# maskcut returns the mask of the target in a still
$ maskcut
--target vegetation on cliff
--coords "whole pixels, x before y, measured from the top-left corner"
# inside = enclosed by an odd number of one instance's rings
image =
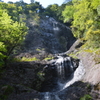
[[[72,0],[72,4],[67,6],[66,7],[62,13],[64,18],[64,22],[66,22],[72,20],[72,26],[71,26],[73,33],[75,37],[84,41],[85,41],[85,46],[89,48],[91,47],[92,48],[99,48],[100,46],[100,0]]]
[[[26,23],[27,23],[27,19],[31,18],[34,22],[33,24],[36,24],[38,26],[40,23],[40,19],[43,15],[44,16],[54,17],[56,20],[63,21],[62,12],[64,9],[66,4],[61,4],[63,5],[59,6],[56,4],[50,5],[46,8],[44,9],[40,3],[38,2],[32,2],[29,4],[26,3],[22,1],[16,2],[15,3],[11,2],[5,3],[1,1],[0,4],[0,66],[6,66],[4,65],[7,61],[7,60],[12,53],[16,53],[16,47],[18,51],[18,49],[23,42],[27,33],[27,28],[28,30]]]
[[[0,63],[2,66],[3,62],[3,60],[4,62],[6,58],[7,59],[14,49],[15,48],[21,44],[24,39],[25,34],[26,36],[27,28],[24,23],[21,23],[13,21],[9,15],[8,15],[6,11],[1,10],[0,13]]]

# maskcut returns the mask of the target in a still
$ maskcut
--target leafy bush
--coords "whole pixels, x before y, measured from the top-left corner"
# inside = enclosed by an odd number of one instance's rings
[[[44,60],[48,61],[46,60],[52,60],[53,59],[52,55],[47,55],[49,56],[43,59]]]
[[[6,12],[2,10],[0,10],[0,63],[3,64],[4,60],[5,57],[7,59],[14,49],[22,43],[25,38],[26,32],[27,34],[27,28],[24,23],[22,23],[14,22],[11,18],[7,13],[8,12]]]
[[[82,100],[91,100],[92,98],[90,95],[86,94],[84,96],[79,99]]]
[[[6,49],[4,44],[3,46],[3,42],[0,42],[0,68],[3,67],[4,63],[3,59],[6,57],[2,52],[6,52]]]
[[[21,58],[15,58],[11,61],[16,61],[20,62],[27,61],[38,61],[40,60],[35,57],[31,58],[23,57]]]
[[[95,27],[91,27],[87,32],[86,36],[86,40],[89,40],[87,42],[87,46],[89,46],[93,48],[99,48],[100,46],[100,29],[96,29]]]
[[[40,60],[35,57],[31,58],[22,57],[24,58],[20,59],[20,61],[38,61]]]
[[[73,5],[67,5],[62,13],[62,14],[64,18],[64,22],[69,22],[72,18],[73,20],[73,15],[75,10]]]

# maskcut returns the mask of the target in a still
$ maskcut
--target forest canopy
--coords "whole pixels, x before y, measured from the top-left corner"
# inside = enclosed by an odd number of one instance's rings
[[[72,31],[75,37],[85,41],[85,45],[88,47],[95,48],[99,48],[100,46],[100,0],[72,0],[72,5],[70,5],[66,6],[63,12],[62,13],[62,14],[64,18],[64,22],[67,22],[71,20],[71,21],[72,27],[71,25]]]

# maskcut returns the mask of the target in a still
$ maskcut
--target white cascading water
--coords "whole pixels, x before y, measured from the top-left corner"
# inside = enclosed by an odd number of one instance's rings
[[[81,80],[82,76],[85,74],[85,70],[82,64],[82,60],[81,62],[80,60],[79,65],[78,67],[73,74],[73,78],[69,81],[67,82],[63,88],[64,90],[66,88],[75,82]]]
[[[56,94],[55,96],[55,100],[61,100]]]
[[[47,100],[51,100],[51,97],[49,92],[46,92],[44,96],[44,99]]]
[[[76,66],[75,66],[73,61],[72,61],[71,57],[68,57],[58,56],[58,58],[55,62],[56,68],[57,66],[57,72],[59,80],[58,78],[58,84],[60,88],[60,90],[58,92],[63,90],[75,82],[81,80],[81,79],[85,72],[85,70],[82,64],[82,61],[79,62],[79,65],[76,69]],[[44,96],[44,100],[61,100],[57,95],[57,91],[54,95],[54,93],[46,92]],[[68,80],[64,80],[66,79],[66,70],[64,69],[68,69],[69,71],[70,74],[71,72],[70,78]],[[64,81],[66,82],[63,82]],[[54,96],[51,96],[52,95]]]
[[[57,71],[58,77],[61,79],[59,80],[64,80],[65,78],[65,74],[64,65],[63,61],[64,63],[64,58],[63,57],[59,57],[57,61],[56,60],[55,64],[57,67]]]
[[[44,96],[43,100],[61,100],[56,94],[48,92],[46,92]]]

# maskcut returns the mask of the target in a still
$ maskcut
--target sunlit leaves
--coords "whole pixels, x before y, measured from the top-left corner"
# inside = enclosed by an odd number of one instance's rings
[[[27,28],[24,23],[14,22],[11,18],[7,13],[2,11],[1,13],[0,20],[0,58],[2,61],[5,56],[6,56],[6,57],[10,55],[14,48],[21,44],[25,37],[27,30]]]
[[[97,10],[99,17],[100,15],[100,5],[98,5]]]
[[[81,38],[81,39],[86,41],[87,46],[95,47],[96,48],[98,47],[99,49],[100,45],[100,0],[74,0],[72,1],[73,3],[74,10],[73,15],[72,29],[73,33],[76,38]],[[69,6],[69,8],[67,7],[66,8],[63,12],[64,20],[65,21],[70,20],[68,19],[72,18],[70,15],[70,14],[73,10],[69,9],[72,5]]]
[[[7,16],[9,15],[5,12],[3,12],[2,15],[2,17],[0,17],[0,21],[1,23],[0,24],[5,25],[11,24],[12,20],[11,21],[10,16]]]
[[[62,14],[64,18],[64,22],[66,22],[70,20],[71,19],[73,19],[73,15],[75,10],[73,5],[69,5],[71,6],[66,6],[66,7],[62,13]]]
[[[57,17],[58,7],[58,5],[56,4],[52,4],[54,5],[50,5],[46,8],[46,12],[45,12],[47,16],[49,16],[55,18]]]
[[[99,48],[100,46],[100,29],[96,29],[95,27],[92,27],[87,31],[86,40],[89,40],[87,42],[87,46],[91,46],[93,48]]]
[[[2,41],[1,43],[0,41],[0,69],[2,67],[4,63],[3,59],[6,57],[2,52],[6,52],[7,51],[5,46]]]
[[[97,9],[97,8],[100,4],[100,0],[91,0],[91,7],[92,5],[93,9]]]
[[[6,48],[4,44],[2,43],[4,42],[0,42],[0,51],[6,52]]]

